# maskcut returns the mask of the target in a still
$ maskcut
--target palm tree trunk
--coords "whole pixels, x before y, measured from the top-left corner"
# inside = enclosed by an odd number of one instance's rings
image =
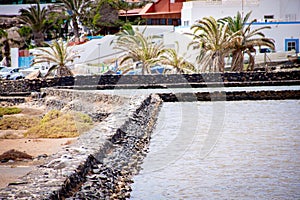
[[[73,27],[74,37],[75,35],[75,40],[76,42],[79,41],[79,27],[76,17],[72,17]]]
[[[36,46],[40,47],[43,46],[44,40],[44,33],[42,32],[35,32],[33,33],[34,39]]]
[[[231,70],[234,71],[243,71],[243,52],[241,50],[237,50],[233,52],[233,54],[231,66]]]
[[[10,51],[10,47],[8,39],[7,39],[3,41],[3,48],[4,52],[3,50],[4,59],[3,57],[4,63],[2,64],[8,67],[12,66],[11,65]]]
[[[216,72],[224,72],[225,65],[224,58],[224,57],[220,51],[217,51],[214,56],[213,59],[213,71]]]
[[[142,63],[142,70],[141,71],[142,75],[148,74],[147,73],[146,67],[144,63]]]
[[[248,49],[246,52],[249,56],[249,66],[248,64],[247,70],[249,70],[253,71],[254,69],[255,62],[254,57]]]
[[[72,70],[71,72],[68,68],[69,67],[63,66],[59,66],[57,70],[57,75],[60,76],[73,76]]]

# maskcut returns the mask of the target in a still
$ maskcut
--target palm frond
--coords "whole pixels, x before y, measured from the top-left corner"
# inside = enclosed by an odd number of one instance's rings
[[[34,54],[35,58],[33,65],[39,63],[47,62],[50,63],[55,64],[55,67],[51,70],[56,70],[60,73],[56,74],[59,76],[63,74],[72,74],[71,70],[67,66],[72,63],[75,58],[78,57],[77,53],[72,52],[72,51],[71,47],[67,45],[69,43],[67,42],[63,42],[62,38],[59,41],[55,40],[49,48],[49,49],[42,48],[38,48],[41,53]]]

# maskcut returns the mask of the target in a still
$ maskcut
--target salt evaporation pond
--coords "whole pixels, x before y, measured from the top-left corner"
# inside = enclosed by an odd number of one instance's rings
[[[152,137],[148,154],[143,163],[143,170],[135,177],[132,187],[131,199],[155,200],[162,199],[300,199],[300,100],[281,100],[279,101],[251,101],[221,102],[202,102],[164,103],[158,119],[157,127]]]

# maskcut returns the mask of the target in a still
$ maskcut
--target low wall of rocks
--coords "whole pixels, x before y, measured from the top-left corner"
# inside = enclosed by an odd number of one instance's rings
[[[0,80],[0,95],[20,95],[29,94],[32,92],[39,92],[41,88],[52,87],[56,86],[65,88],[92,89],[103,89],[126,88],[154,88],[177,87],[186,87],[187,85],[193,87],[205,87],[208,85],[216,83],[221,83],[225,86],[245,86],[268,85],[300,85],[300,70],[296,71],[274,72],[245,72],[237,73],[233,72],[221,73],[212,73],[173,75],[129,75],[125,76],[119,75],[83,76],[54,78],[44,79],[7,81],[9,80]]]
[[[7,96],[3,97],[0,96],[0,106],[12,106],[17,105],[23,103],[27,102],[26,101],[26,97],[11,97]]]
[[[87,114],[92,117],[94,121],[100,121],[111,113],[112,113],[119,109],[124,105],[130,100],[128,97],[121,96],[109,94],[105,94],[95,91],[72,90],[64,89],[46,88],[42,88],[40,93],[36,93],[37,103],[43,105],[45,105],[48,110],[56,109],[64,111],[72,110],[81,112]]]
[[[27,175],[10,184],[5,188],[0,190],[0,197],[4,199],[91,199],[113,199],[116,197],[128,197],[130,190],[130,183],[132,183],[132,176],[138,172],[142,160],[146,152],[151,133],[155,123],[162,101],[157,95],[151,95],[149,96],[143,96],[131,97],[128,101],[122,100],[122,106],[115,110],[106,118],[91,130],[80,135],[76,143],[53,155],[42,165],[37,167]],[[70,94],[75,97],[78,94]],[[59,94],[67,94],[63,92]]]
[[[279,90],[281,91],[273,90],[270,90],[266,91],[215,91],[210,93],[208,92],[186,93],[159,93],[160,98],[165,102],[183,102],[204,101],[230,101],[253,100],[273,100],[296,99],[300,99],[300,91],[298,90]]]

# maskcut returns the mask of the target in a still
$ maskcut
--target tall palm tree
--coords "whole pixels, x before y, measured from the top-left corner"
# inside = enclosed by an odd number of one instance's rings
[[[232,45],[232,56],[231,71],[243,71],[244,55],[245,53],[249,55],[249,62],[248,69],[253,70],[254,66],[254,57],[251,53],[256,51],[254,47],[259,46],[267,46],[274,50],[274,42],[271,38],[266,38],[264,34],[260,31],[262,30],[272,28],[269,26],[264,26],[257,29],[251,30],[252,24],[257,20],[253,20],[247,24],[247,20],[248,22],[251,12],[247,13],[244,18],[241,15],[239,11],[234,18],[228,17],[218,20],[222,23],[228,23],[229,31],[231,35],[235,34]]]
[[[71,48],[66,41],[64,43],[62,39],[59,40],[54,40],[52,46],[51,44],[50,49],[42,48],[38,48],[41,52],[34,55],[35,59],[33,64],[42,63],[46,62],[54,64],[55,65],[51,66],[46,76],[48,76],[52,71],[56,71],[56,75],[59,76],[72,76],[73,74],[71,70],[69,69],[68,65],[72,63],[74,59],[79,56],[77,54],[71,51]]]
[[[7,30],[1,29],[0,30],[0,46],[3,58],[3,60],[2,64],[8,67],[11,67],[11,63],[10,50],[12,47],[17,47],[20,45],[20,41],[18,41],[16,36],[13,32],[15,31],[17,33],[16,29],[18,29],[15,27],[13,27]]]
[[[194,36],[193,41],[190,45],[197,45],[200,49],[200,53],[198,58],[203,57],[207,62],[203,63],[202,71],[206,71],[209,66],[209,71],[218,72],[223,72],[224,70],[225,64],[224,60],[225,56],[230,50],[231,43],[231,39],[235,35],[229,35],[228,26],[227,24],[222,24],[217,22],[215,18],[211,17],[205,17],[202,19],[197,21],[191,28],[193,32],[192,36]]]
[[[49,23],[48,25],[44,22],[46,21],[49,10],[45,7],[41,9],[40,5],[37,1],[36,6],[32,6],[28,8],[19,10],[20,15],[19,18],[22,22],[28,25],[32,30],[35,43],[38,46],[42,46],[42,45],[44,41],[44,34],[48,27],[49,27]]]
[[[120,61],[120,65],[123,65],[125,62],[130,60],[134,62],[140,62],[140,64],[135,67],[141,67],[142,74],[151,74],[151,67],[158,63],[160,61],[159,58],[164,48],[162,42],[155,42],[153,41],[159,37],[151,36],[146,36],[142,33],[138,31],[134,31],[132,35],[132,31],[125,31],[121,34],[119,34],[118,38],[114,42],[115,46],[113,47],[116,49],[122,50],[126,53],[122,56]],[[131,70],[136,66],[123,66],[124,73]]]
[[[79,34],[79,23],[82,17],[84,16],[85,12],[85,11],[91,3],[91,1],[81,0],[61,0],[62,4],[62,8],[64,8],[68,12],[71,17],[73,25],[73,30],[75,38],[75,41],[78,41],[80,35]]]
[[[3,57],[4,65],[9,67],[10,65],[10,48],[8,39],[8,35],[6,31],[2,29],[0,29],[0,42],[1,40],[0,47],[4,49],[1,49],[1,50]]]
[[[182,56],[178,55],[179,48],[178,47],[178,43],[176,43],[177,49],[170,48],[162,50],[162,55],[161,53],[160,59],[162,64],[171,66],[175,69],[176,73],[191,73],[195,72],[195,69],[193,64],[189,62]]]

